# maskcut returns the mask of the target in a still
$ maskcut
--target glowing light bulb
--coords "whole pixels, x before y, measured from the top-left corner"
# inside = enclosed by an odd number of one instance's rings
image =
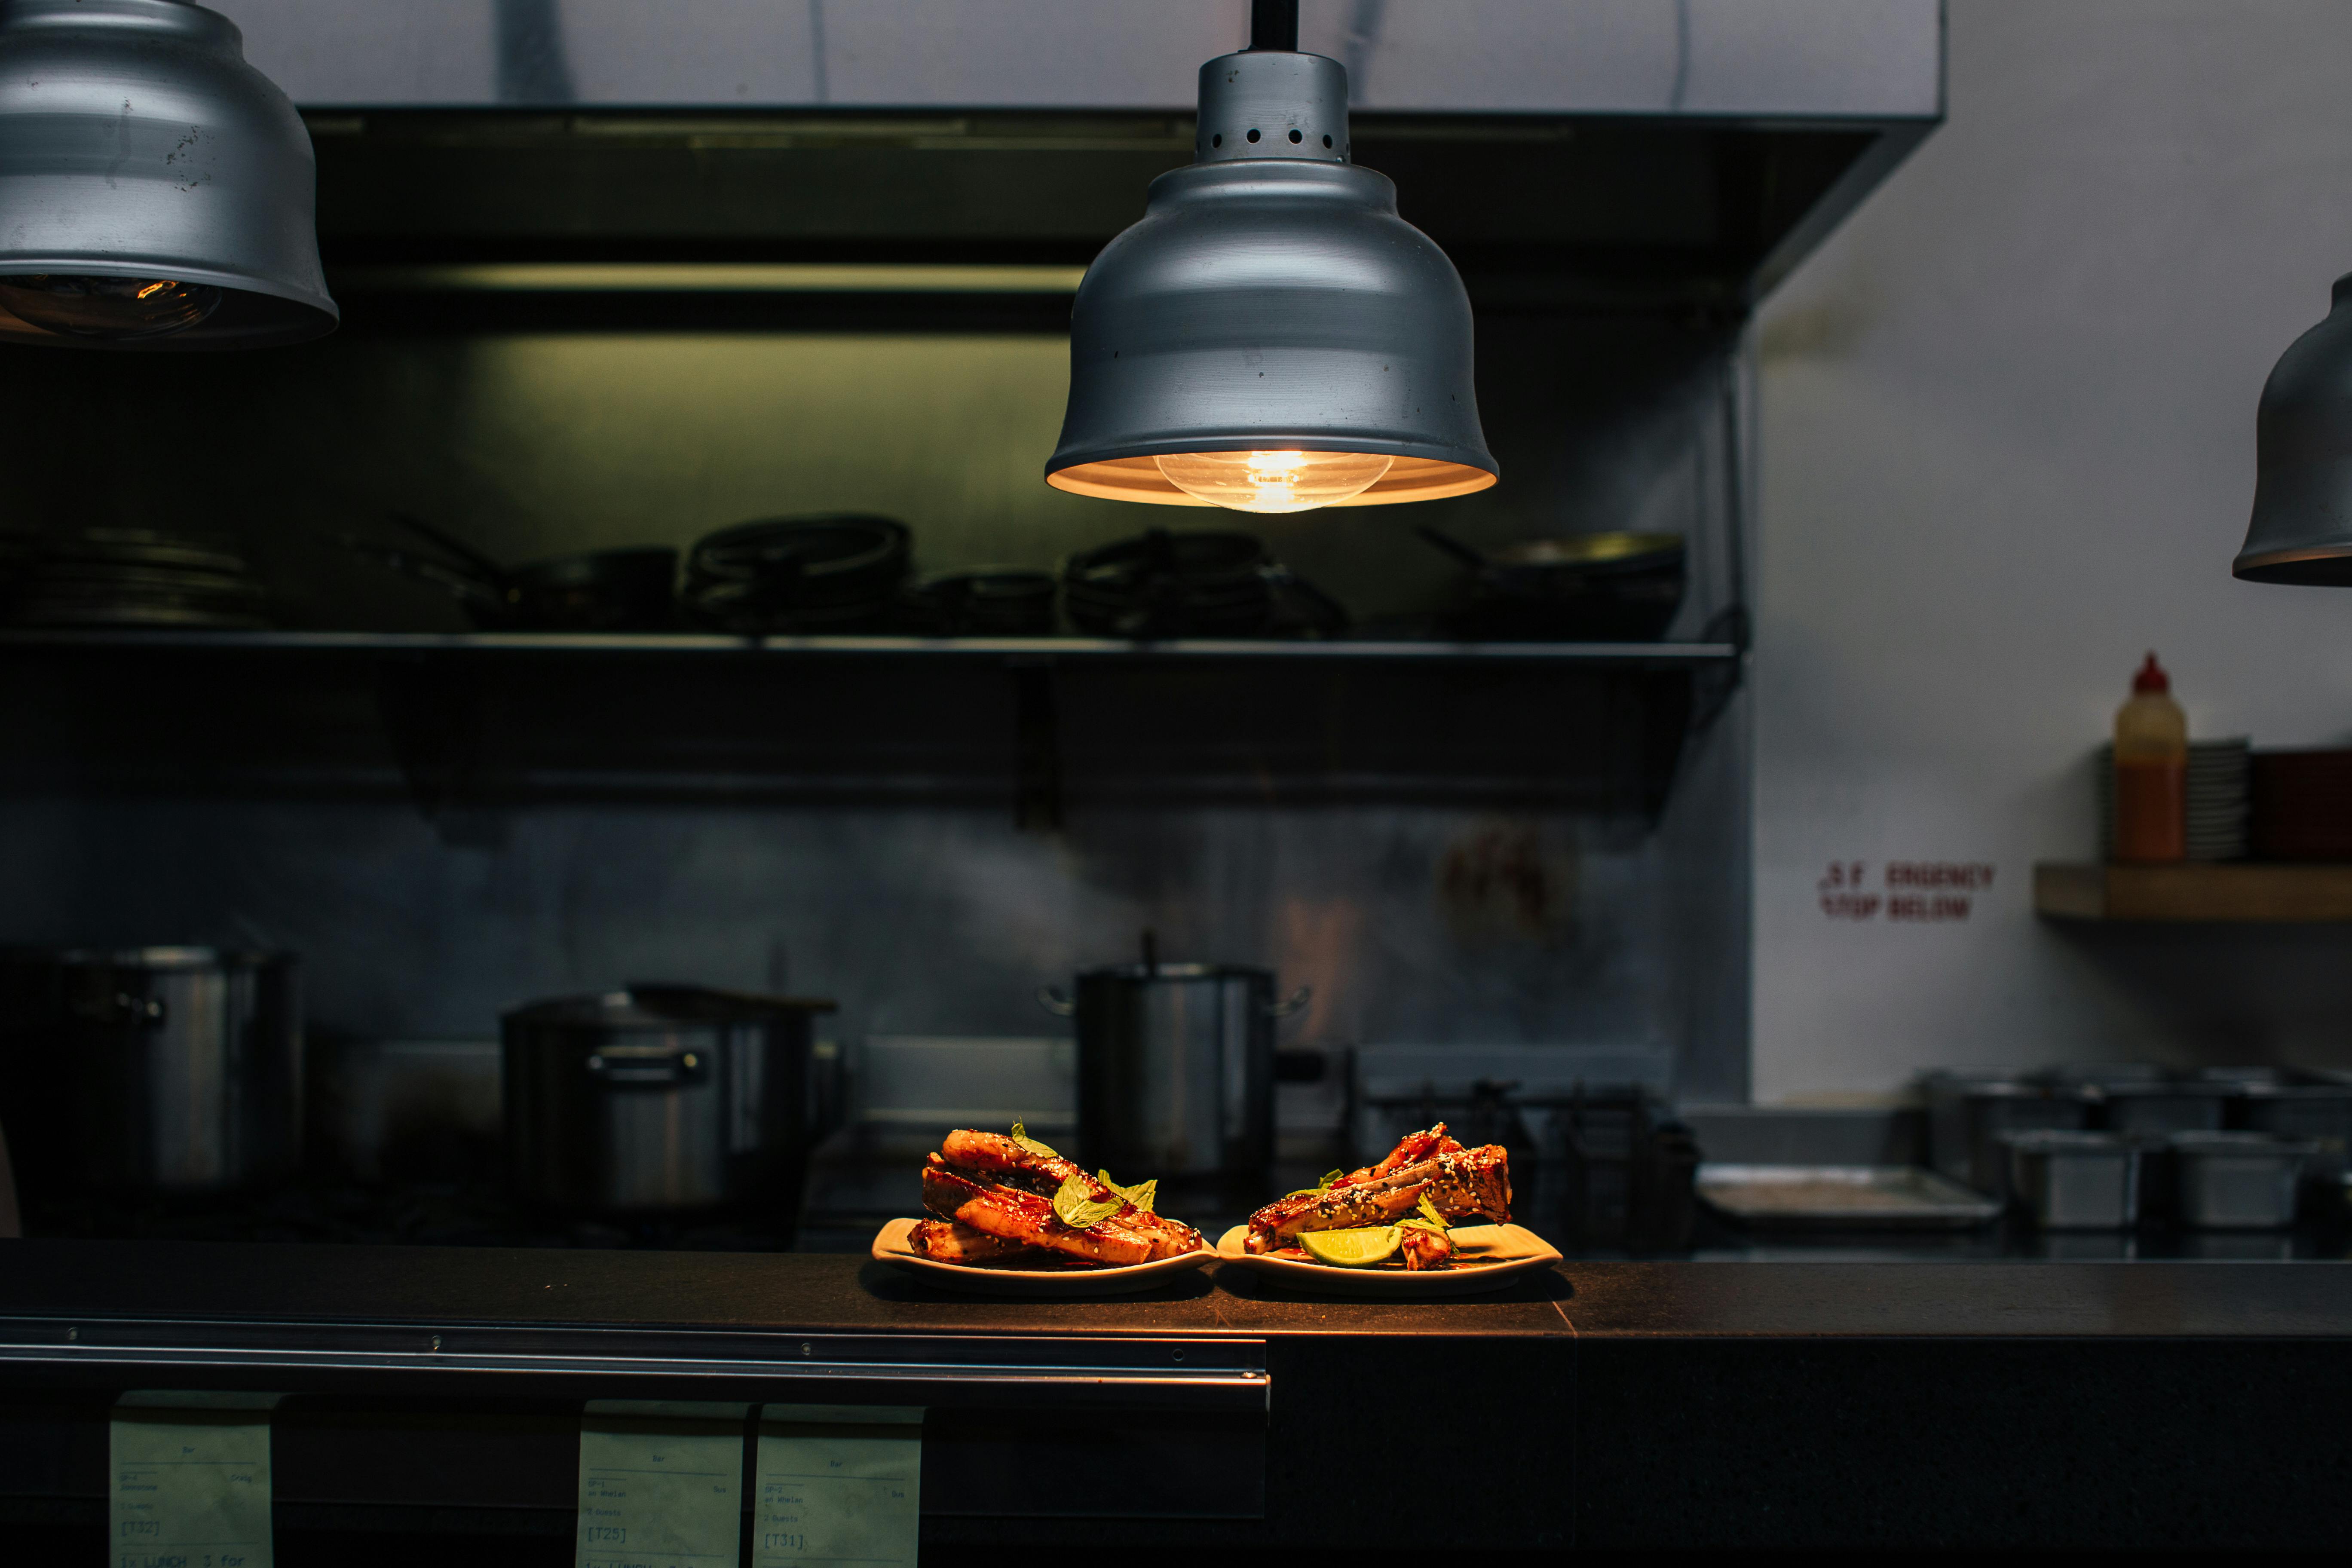
[[[1294,450],[1181,454],[1154,459],[1163,477],[1186,493],[1221,507],[1254,513],[1287,513],[1324,507],[1349,500],[1371,487],[1387,473],[1393,460],[1389,455]]]
[[[218,288],[171,279],[144,279],[65,274],[31,274],[0,277],[0,306],[27,324],[56,334],[119,342],[131,342],[169,335],[202,322],[216,310],[224,297]]]

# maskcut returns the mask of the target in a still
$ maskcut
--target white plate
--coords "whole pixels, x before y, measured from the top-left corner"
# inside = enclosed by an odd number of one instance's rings
[[[872,1258],[942,1288],[984,1294],[1045,1297],[1076,1297],[1129,1293],[1152,1289],[1173,1277],[1202,1268],[1217,1256],[1205,1246],[1192,1254],[1135,1265],[1090,1269],[997,1268],[940,1262],[913,1252],[908,1239],[919,1219],[900,1218],[885,1223],[870,1248]]]
[[[1523,1275],[1560,1263],[1563,1255],[1531,1232],[1516,1225],[1454,1227],[1449,1234],[1456,1245],[1457,1266],[1450,1269],[1351,1268],[1245,1252],[1243,1244],[1248,1228],[1236,1225],[1218,1240],[1217,1259],[1257,1272],[1287,1288],[1307,1291],[1381,1297],[1431,1297],[1471,1293],[1498,1289]]]

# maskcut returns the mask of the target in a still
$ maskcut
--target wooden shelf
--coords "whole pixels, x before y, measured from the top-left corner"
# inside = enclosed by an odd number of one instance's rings
[[[2039,915],[2060,920],[2136,922],[2297,923],[2352,922],[2352,863],[2189,863],[2160,865],[2041,863],[2034,867],[2034,903]]]

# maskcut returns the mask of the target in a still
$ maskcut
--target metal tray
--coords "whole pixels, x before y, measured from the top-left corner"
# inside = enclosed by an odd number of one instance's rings
[[[2000,1203],[1927,1169],[1910,1166],[1823,1165],[1820,1166],[1702,1163],[1696,1176],[1696,1193],[1716,1209],[1748,1226],[1786,1228],[1948,1229],[1969,1228],[1990,1223],[2002,1212]]]

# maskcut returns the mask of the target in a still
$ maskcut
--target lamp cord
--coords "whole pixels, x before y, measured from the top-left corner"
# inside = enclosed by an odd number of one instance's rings
[[[1298,47],[1298,0],[1252,0],[1249,51],[1297,52]]]

